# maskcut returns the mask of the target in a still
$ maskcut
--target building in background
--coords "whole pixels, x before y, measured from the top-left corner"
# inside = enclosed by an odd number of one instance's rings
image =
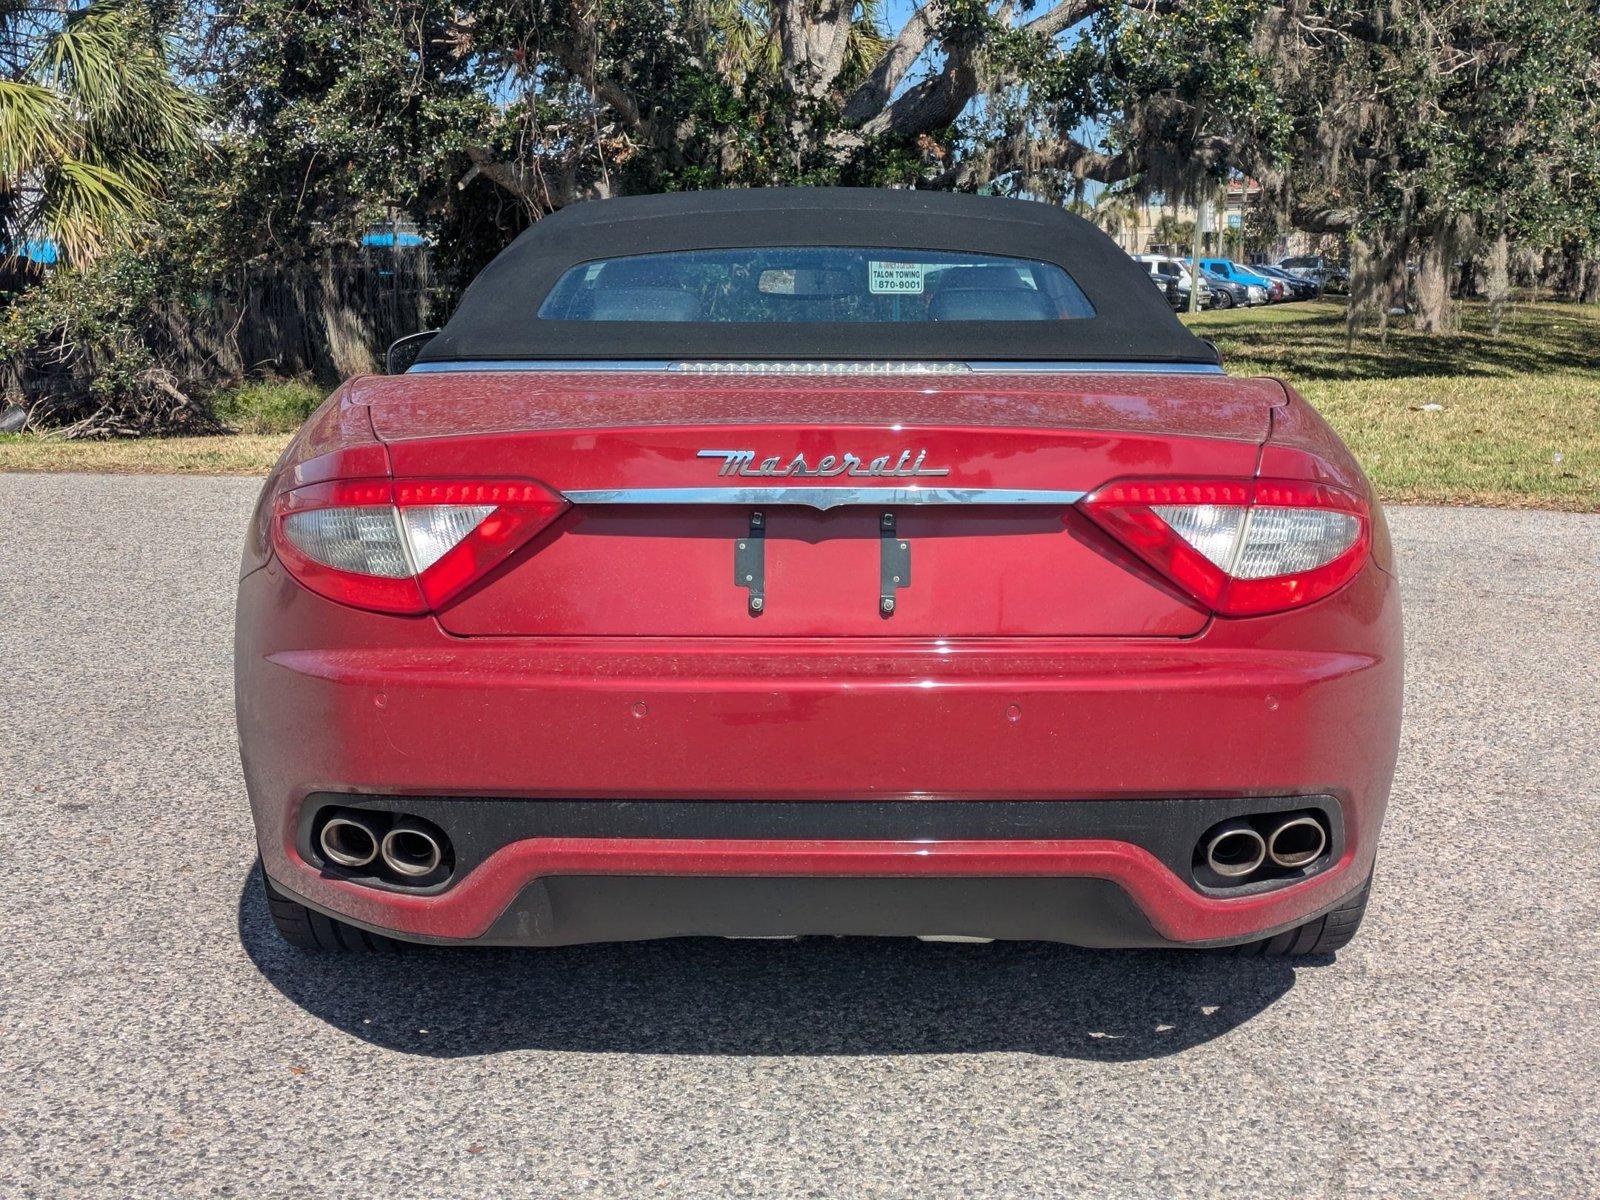
[[[1261,236],[1262,221],[1249,221],[1250,214],[1264,203],[1262,185],[1249,177],[1237,176],[1222,189],[1202,214],[1198,205],[1157,195],[1138,202],[1129,197],[1103,196],[1089,215],[1128,253],[1165,253],[1183,257],[1195,252],[1249,261],[1272,261],[1312,251],[1312,237],[1294,229],[1278,235]]]

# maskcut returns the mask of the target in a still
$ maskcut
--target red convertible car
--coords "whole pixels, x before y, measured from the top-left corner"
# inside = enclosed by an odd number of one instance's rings
[[[1225,375],[1213,348],[1184,329],[1135,263],[1090,224],[1046,204],[904,191],[773,190],[592,201],[543,219],[493,261],[404,373],[349,380],[307,422],[265,484],[245,549],[236,623],[237,721],[272,919],[296,946],[354,950],[408,943],[534,945],[677,936],[905,935],[941,939],[1045,939],[1096,947],[1246,947],[1265,954],[1328,954],[1352,937],[1365,908],[1397,750],[1402,670],[1399,593],[1384,518],[1356,462],[1316,413],[1282,381]]]

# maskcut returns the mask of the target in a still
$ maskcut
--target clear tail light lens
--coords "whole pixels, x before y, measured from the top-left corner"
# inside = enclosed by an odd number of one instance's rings
[[[1131,551],[1217,613],[1234,617],[1289,610],[1328,595],[1353,579],[1368,558],[1371,513],[1363,496],[1327,485],[1295,480],[1151,480],[1121,480],[1103,487],[1080,503],[1084,512]]]
[[[421,505],[398,510],[411,554],[411,560],[417,572],[425,572],[465,539],[496,509],[494,505]]]
[[[315,509],[287,514],[284,523],[284,533],[289,542],[321,565],[344,572],[388,578],[405,578],[413,574],[395,524],[394,509],[384,506]]]
[[[273,546],[288,572],[312,591],[351,606],[394,613],[420,614],[439,607],[488,573],[547,526],[568,506],[564,498],[534,482],[441,480],[437,481],[344,481],[301,488],[281,494],[274,503]]]

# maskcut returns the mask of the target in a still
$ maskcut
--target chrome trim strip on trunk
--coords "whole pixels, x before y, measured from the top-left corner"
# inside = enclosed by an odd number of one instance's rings
[[[744,506],[799,505],[824,510],[845,506],[974,505],[1002,505],[1071,506],[1086,496],[1084,491],[977,488],[867,487],[724,487],[596,489],[567,491],[564,498],[577,505],[721,505]]]
[[[712,375],[746,374],[755,378],[812,373],[804,371],[752,371],[694,370],[694,364],[664,360],[480,360],[457,362],[422,362],[414,364],[404,373],[513,372],[611,372],[646,373],[665,372]],[[1220,365],[1199,363],[1107,362],[1041,362],[971,361],[958,365],[966,370],[951,373],[997,374],[1094,373],[1134,374],[1221,375],[1226,373]],[[947,372],[922,372],[862,371],[858,373],[841,373],[833,363],[834,371],[818,370],[816,374],[835,374],[843,377],[908,379],[936,377]],[[795,365],[785,361],[785,369]]]
[[[967,364],[974,373],[1086,373],[1187,374],[1221,375],[1226,373],[1222,365],[1205,363],[1157,363],[1130,361],[1110,362],[1031,362],[971,361]]]
[[[449,362],[418,362],[409,367],[405,373],[446,373],[491,371],[510,372],[665,372],[671,368],[671,360],[473,360]]]

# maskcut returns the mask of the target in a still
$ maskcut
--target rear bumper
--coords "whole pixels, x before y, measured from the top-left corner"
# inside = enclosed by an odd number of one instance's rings
[[[1176,938],[1164,933],[1156,911],[1172,917],[1174,910],[1151,909],[1150,896],[1098,875],[983,876],[569,875],[555,873],[538,877],[520,888],[483,933],[468,940],[378,924],[297,895],[276,880],[274,886],[305,905],[376,933],[424,944],[503,946],[550,946],[674,937],[904,936],[1053,941],[1094,948],[1199,948],[1255,941],[1294,927],[1336,906],[1366,882],[1345,880],[1348,890],[1310,913],[1272,925],[1260,925],[1256,913],[1242,918],[1251,925],[1244,933],[1220,934],[1229,922],[1204,921],[1205,938]]]
[[[1199,945],[1251,940],[1311,919],[1360,887],[1370,870],[1394,764],[1400,705],[1399,615],[1392,579],[1373,567],[1335,597],[1290,615],[1214,624],[1194,639],[900,643],[826,640],[452,639],[431,622],[358,613],[309,595],[269,566],[241,581],[236,661],[241,748],[264,865],[276,885],[312,907],[368,928],[416,940],[540,944],[691,933],[918,933],[1051,938],[1089,945]],[[494,798],[522,807],[560,800],[978,803],[994,801],[1123,806],[1329,796],[1343,823],[1337,858],[1312,877],[1254,895],[1212,896],[1136,836],[1125,818],[1081,822],[1062,835],[921,837],[922,829],[875,828],[866,837],[701,836],[510,836],[432,895],[369,888],[318,868],[299,842],[308,797],[331,792],[348,796]]]

